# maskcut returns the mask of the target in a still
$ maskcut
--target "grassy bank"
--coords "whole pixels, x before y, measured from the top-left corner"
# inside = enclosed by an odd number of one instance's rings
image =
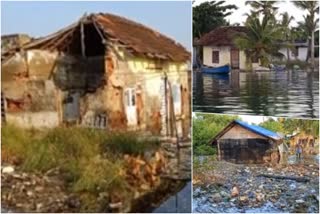
[[[106,131],[86,128],[58,128],[40,131],[32,129],[26,130],[10,125],[2,126],[2,163],[12,163],[19,166],[23,171],[30,172],[39,172],[43,173],[55,168],[59,168],[63,179],[71,192],[80,193],[86,192],[85,197],[89,199],[88,204],[94,200],[96,195],[100,192],[120,192],[124,197],[130,190],[125,174],[127,167],[123,157],[126,154],[134,156],[142,156],[145,152],[154,151],[159,148],[159,142],[154,140],[141,139],[134,133],[107,133]]]

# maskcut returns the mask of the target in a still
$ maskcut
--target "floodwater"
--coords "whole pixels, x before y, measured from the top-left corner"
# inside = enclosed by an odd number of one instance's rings
[[[152,212],[155,213],[190,213],[191,211],[191,191],[192,187],[191,186],[191,182],[187,182],[189,183],[186,183],[182,190],[175,194],[176,195],[171,196],[163,203],[157,208]]]
[[[191,196],[192,192],[191,175],[191,146],[184,146],[179,148],[174,144],[170,143],[168,144],[162,144],[162,146],[168,159],[168,172],[164,176],[169,179],[175,181],[183,182],[184,184],[182,188],[175,192],[171,195],[155,209],[151,212],[158,213],[191,213]],[[189,144],[189,141],[185,142]]]
[[[299,71],[271,72],[241,72],[234,70],[227,75],[221,75],[203,74],[199,72],[194,72],[193,77],[193,111],[200,112],[206,112],[232,114],[260,115],[269,116],[300,117],[311,118],[315,118],[319,117],[319,72],[314,73]]]

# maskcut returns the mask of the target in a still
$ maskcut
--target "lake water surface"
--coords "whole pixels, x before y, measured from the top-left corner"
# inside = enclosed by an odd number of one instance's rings
[[[319,115],[319,72],[314,73],[299,71],[273,72],[241,72],[234,70],[228,75],[219,75],[203,74],[199,72],[194,72],[193,77],[193,111],[200,112],[206,112],[232,114],[260,115],[271,116],[298,117],[311,118],[317,118]]]

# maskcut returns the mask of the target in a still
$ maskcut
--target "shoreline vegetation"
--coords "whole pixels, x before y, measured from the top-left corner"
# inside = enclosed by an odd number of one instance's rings
[[[129,212],[135,201],[165,184],[169,189],[173,189],[166,179],[159,178],[161,174],[166,169],[166,158],[160,146],[160,141],[152,138],[142,138],[136,133],[109,133],[101,130],[84,128],[56,128],[48,130],[23,129],[9,124],[2,127],[2,205],[4,209],[23,212]],[[5,167],[12,167],[12,171],[5,173]]]

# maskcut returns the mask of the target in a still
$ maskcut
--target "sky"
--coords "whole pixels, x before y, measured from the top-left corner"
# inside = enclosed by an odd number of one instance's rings
[[[238,115],[241,119],[241,120],[250,124],[259,124],[265,121],[266,121],[271,118],[275,120],[277,120],[277,117],[264,116],[260,116],[244,115]],[[192,114],[192,117],[195,117],[196,115],[196,114],[194,111]],[[221,114],[216,114],[219,115],[223,115]]]
[[[236,23],[240,23],[242,25],[246,18],[247,17],[243,15],[246,13],[249,13],[251,8],[249,5],[245,5],[246,0],[227,0],[225,4],[233,4],[237,6],[238,8],[237,10],[233,10],[233,13],[229,16],[225,18],[232,24]],[[283,0],[283,2],[279,2],[276,6],[279,7],[278,12],[278,18],[279,17],[281,13],[288,12],[290,16],[291,15],[296,19],[289,25],[293,26],[296,26],[298,21],[303,21],[303,16],[307,13],[303,11],[294,6],[292,2],[288,0]],[[196,0],[194,4],[192,5],[198,5],[203,2],[205,2],[208,0]]]
[[[84,2],[17,2],[6,1],[1,3],[1,34],[25,33],[34,37],[45,36],[58,30],[78,20],[84,13],[101,12],[111,13],[123,16],[152,28],[166,35],[180,43],[189,50],[191,50],[192,32],[192,26],[191,1],[167,2],[96,2],[92,1]]]
[[[244,121],[250,124],[259,124],[263,122],[269,120],[267,119],[273,118],[274,120],[278,119],[276,117],[264,116],[260,116],[244,115],[239,115],[240,118]]]

